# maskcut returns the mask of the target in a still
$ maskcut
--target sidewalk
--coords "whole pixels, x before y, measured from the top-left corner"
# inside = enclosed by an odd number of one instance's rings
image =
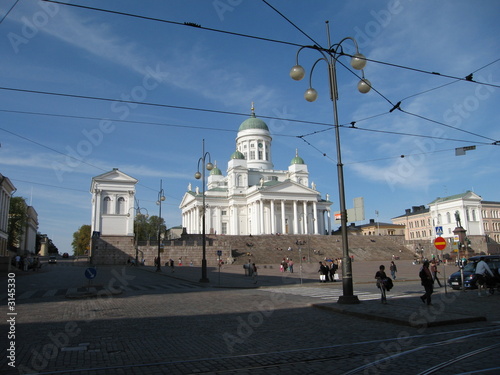
[[[419,328],[484,321],[496,322],[500,320],[500,292],[483,297],[478,297],[477,290],[463,291],[455,291],[450,288],[436,288],[433,297],[433,304],[429,306],[423,304],[419,297],[423,294],[423,288],[414,286],[419,284],[418,274],[420,266],[414,265],[409,261],[397,263],[398,271],[395,286],[399,283],[408,283],[409,289],[414,288],[415,297],[392,299],[388,291],[388,304],[381,304],[379,300],[363,301],[358,304],[320,303],[312,303],[312,307],[323,309],[336,313],[345,314],[371,320]],[[317,270],[320,265],[312,264],[303,264],[301,272],[300,264],[296,264],[294,273],[280,272],[279,265],[258,265],[258,276],[254,278],[246,276],[242,265],[224,265],[219,269],[212,267],[207,268],[208,283],[201,283],[201,268],[192,266],[175,267],[174,273],[167,267],[162,267],[160,272],[166,276],[211,287],[248,289],[275,286],[281,286],[285,288],[290,285],[317,286],[342,288],[342,276],[337,283],[320,284]],[[356,285],[369,284],[375,285],[374,275],[380,264],[384,262],[374,261],[361,261],[352,263],[354,286],[356,291]],[[446,272],[447,277],[457,269],[453,266],[440,266],[441,278],[441,283],[445,282],[442,273]],[[140,268],[150,272],[156,272],[156,267],[146,266]],[[390,262],[385,263],[387,270]]]

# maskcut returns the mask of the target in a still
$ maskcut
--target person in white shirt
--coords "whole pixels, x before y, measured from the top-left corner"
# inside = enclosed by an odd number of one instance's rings
[[[475,273],[477,278],[478,290],[478,296],[482,296],[483,294],[481,289],[486,288],[486,279],[485,277],[487,272],[491,277],[495,277],[493,273],[486,262],[484,261],[484,257],[481,257],[479,262],[477,263]]]

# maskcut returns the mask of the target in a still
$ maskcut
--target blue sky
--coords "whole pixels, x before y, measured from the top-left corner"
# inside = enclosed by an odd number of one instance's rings
[[[161,211],[169,227],[181,224],[179,204],[188,185],[201,186],[194,176],[204,139],[207,150],[225,175],[228,159],[234,151],[238,126],[250,115],[251,102],[255,102],[256,116],[265,116],[273,137],[273,160],[275,169],[286,169],[298,148],[319,191],[333,200],[333,210],[339,210],[334,132],[332,126],[290,121],[295,120],[333,124],[332,104],[329,98],[326,65],[320,61],[311,80],[320,97],[314,103],[305,102],[302,95],[308,87],[307,79],[297,82],[288,77],[299,46],[313,43],[307,36],[326,48],[325,20],[330,22],[332,44],[350,35],[358,40],[360,52],[376,62],[368,62],[364,73],[376,90],[363,95],[356,90],[358,78],[346,69],[350,59],[341,56],[337,65],[340,123],[348,125],[355,120],[357,129],[340,128],[347,204],[351,208],[353,198],[364,197],[366,221],[372,218],[387,222],[411,206],[427,204],[436,198],[472,190],[487,200],[500,201],[498,164],[500,148],[490,144],[500,139],[499,85],[500,5],[497,1],[348,1],[267,1],[297,26],[303,33],[261,0],[186,0],[152,1],[112,0],[101,2],[78,0],[67,2],[175,22],[168,23],[57,4],[26,0],[1,0],[0,5],[0,143],[0,172],[10,178],[17,188],[15,195],[25,197],[39,213],[39,232],[49,235],[61,252],[71,252],[72,235],[82,224],[90,224],[91,208],[90,179],[115,167],[139,180],[136,197],[150,215],[158,215],[157,198],[161,178],[167,199]],[[309,72],[319,53],[306,50],[300,53],[300,62]],[[177,24],[191,22],[212,29],[271,39],[266,41]],[[455,157],[455,148],[475,145],[477,149]],[[455,80],[471,74],[477,83]],[[403,111],[389,109],[400,100]],[[345,41],[345,52],[352,52],[352,45]],[[118,99],[139,102],[144,104],[123,103]],[[59,93],[65,96],[41,94],[37,92]],[[178,109],[182,107],[209,110]]]

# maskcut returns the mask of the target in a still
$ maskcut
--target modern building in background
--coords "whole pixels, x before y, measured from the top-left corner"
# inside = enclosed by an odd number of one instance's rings
[[[205,216],[207,233],[232,235],[295,234],[322,234],[331,233],[330,201],[328,195],[322,197],[315,184],[310,178],[307,165],[297,152],[292,156],[287,170],[276,170],[272,161],[272,139],[267,124],[257,117],[252,106],[251,117],[244,121],[239,127],[236,139],[236,151],[230,156],[225,177],[216,165],[210,172],[205,193]],[[203,197],[201,188],[197,187],[193,190],[190,183],[180,205],[182,213],[182,225],[189,234],[202,234]]]

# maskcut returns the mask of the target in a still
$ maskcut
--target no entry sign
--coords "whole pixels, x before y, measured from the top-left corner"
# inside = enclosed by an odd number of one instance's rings
[[[437,250],[443,250],[445,249],[447,244],[445,239],[442,237],[437,237],[434,241],[434,246],[435,246]]]

